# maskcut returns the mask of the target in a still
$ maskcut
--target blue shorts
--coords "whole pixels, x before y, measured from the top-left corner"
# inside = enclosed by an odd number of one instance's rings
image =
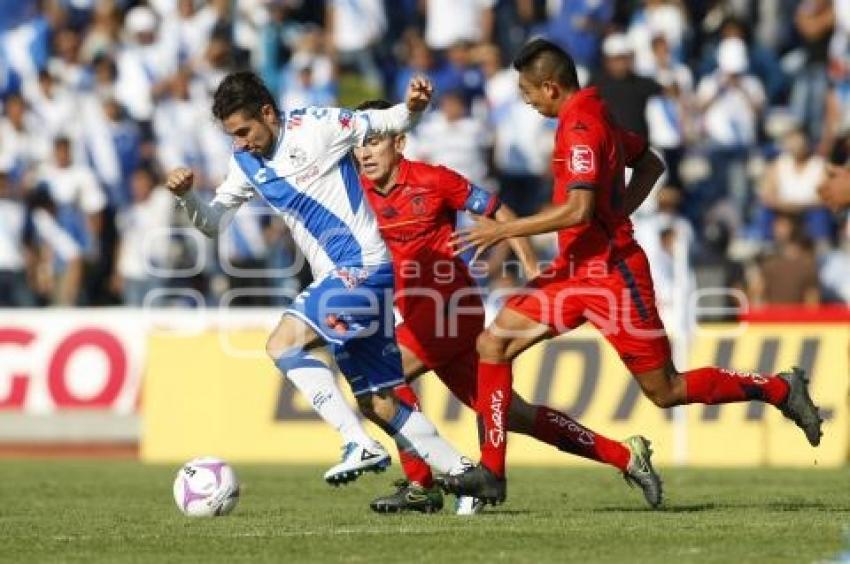
[[[400,352],[396,343],[393,313],[393,294],[394,282],[392,264],[365,268],[341,267],[307,287],[284,313],[301,319],[327,342],[341,371],[348,381],[355,396],[394,387],[404,382]]]

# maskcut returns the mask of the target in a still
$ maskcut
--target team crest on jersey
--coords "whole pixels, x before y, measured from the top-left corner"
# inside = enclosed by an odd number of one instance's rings
[[[307,162],[307,155],[305,150],[299,147],[295,146],[291,146],[287,148],[287,156],[291,163],[295,167],[300,167],[304,166]]]
[[[425,196],[421,195],[415,195],[411,200],[411,208],[414,215],[422,216],[427,214],[427,202]]]
[[[592,173],[595,169],[594,154],[590,147],[586,145],[576,145],[571,148],[571,158],[568,160],[570,171],[575,174],[583,174]]]
[[[381,209],[381,215],[386,218],[390,219],[398,216],[399,214],[395,207],[391,206],[386,206]]]

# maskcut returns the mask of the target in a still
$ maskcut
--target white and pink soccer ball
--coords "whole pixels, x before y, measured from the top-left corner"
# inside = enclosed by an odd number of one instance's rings
[[[178,472],[173,485],[173,492],[175,501],[181,512],[188,516],[197,517],[208,517],[225,515],[231,512],[237,504],[239,497],[239,484],[233,469],[223,460],[212,457],[200,457],[192,460],[184,464]]]

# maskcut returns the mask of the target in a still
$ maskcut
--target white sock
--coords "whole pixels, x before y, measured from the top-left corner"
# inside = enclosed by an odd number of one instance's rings
[[[388,425],[399,448],[416,454],[441,473],[456,473],[461,471],[470,464],[469,459],[461,455],[453,446],[440,436],[435,427],[421,412],[412,410],[404,405],[399,405],[397,414]]]
[[[276,361],[276,365],[286,377],[310,402],[314,410],[330,425],[342,435],[344,443],[355,442],[364,446],[370,446],[377,442],[368,435],[354,411],[345,400],[333,374],[326,364],[311,354],[302,351],[296,354],[287,355]]]

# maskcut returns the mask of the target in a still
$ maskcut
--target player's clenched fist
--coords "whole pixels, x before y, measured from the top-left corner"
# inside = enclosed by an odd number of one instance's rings
[[[183,167],[174,170],[169,173],[165,184],[166,188],[174,194],[178,196],[182,196],[192,188],[194,174],[191,169]]]
[[[405,101],[409,110],[413,112],[420,112],[426,109],[432,97],[433,91],[433,87],[430,81],[426,78],[422,76],[414,76],[409,82]]]

